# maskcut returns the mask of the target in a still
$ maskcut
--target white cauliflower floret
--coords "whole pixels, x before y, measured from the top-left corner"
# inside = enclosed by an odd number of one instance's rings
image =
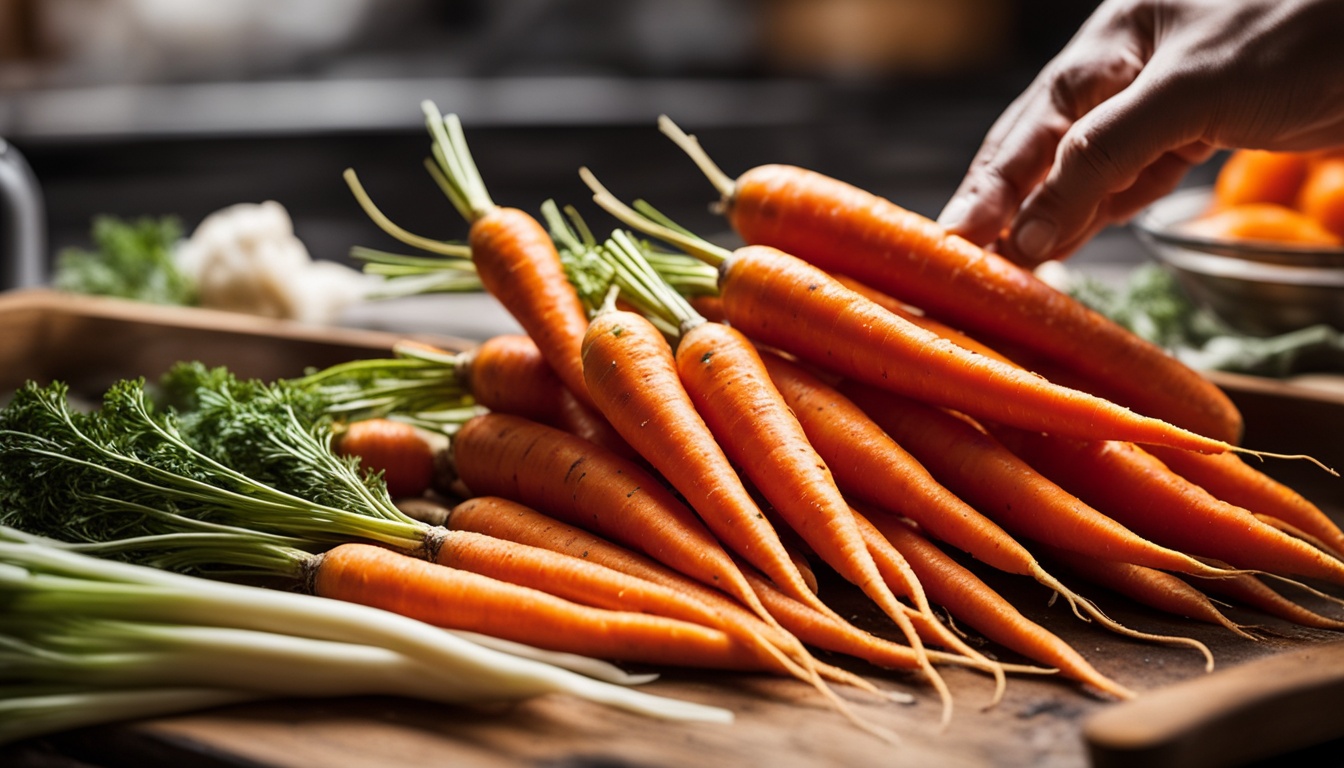
[[[347,306],[363,299],[368,291],[369,277],[338,263],[313,260],[303,242],[294,234],[292,222],[285,208],[274,200],[258,204],[244,203],[228,207],[207,216],[176,252],[178,267],[196,282],[200,306],[310,323],[333,323]]]

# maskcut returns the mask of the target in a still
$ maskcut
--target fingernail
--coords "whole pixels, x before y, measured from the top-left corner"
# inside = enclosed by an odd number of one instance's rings
[[[1018,227],[1013,239],[1014,246],[1020,257],[1037,262],[1045,260],[1055,244],[1057,230],[1054,223],[1044,219],[1034,218],[1025,222]]]
[[[950,200],[937,218],[937,223],[945,229],[955,229],[965,222],[972,208],[972,203],[970,199],[964,196],[958,196]]]

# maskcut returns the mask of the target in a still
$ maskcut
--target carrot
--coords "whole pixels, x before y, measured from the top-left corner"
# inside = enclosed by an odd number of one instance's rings
[[[577,435],[628,458],[638,456],[615,431],[602,415],[576,396],[571,389],[563,385],[533,339],[526,335],[502,334],[490,338],[473,348],[449,357],[427,345],[411,342],[400,342],[395,348],[402,353],[438,361],[454,368],[456,381],[480,405],[492,411],[519,415]]]
[[[1229,619],[1201,592],[1176,576],[1158,570],[1116,561],[1084,556],[1072,551],[1053,547],[1045,547],[1044,551],[1082,578],[1145,605],[1167,613],[1221,626],[1246,639],[1257,640],[1242,627]]]
[[[810,675],[788,658],[753,626],[762,622],[737,622],[726,620],[708,606],[684,593],[621,572],[596,563],[559,554],[550,550],[470,531],[453,530],[444,535],[435,563],[537,590],[580,604],[616,611],[630,611],[671,618],[718,629],[757,653],[762,666],[807,681]]]
[[[1095,557],[1126,561],[1158,568],[1214,577],[1228,574],[1182,553],[1150,542],[1064,489],[1055,478],[1036,469],[993,436],[968,421],[951,413],[852,382],[842,382],[839,389],[900,445],[910,452],[940,483],[1010,533],[1046,544],[1075,549]]]
[[[444,515],[446,525],[455,530],[469,530],[570,555],[688,594],[734,621],[751,622],[760,620],[723,594],[647,558],[577,527],[565,524],[528,507],[492,497],[477,497],[458,504]],[[743,574],[769,611],[787,631],[809,645],[854,656],[881,667],[911,671],[919,669],[919,659],[910,647],[890,642],[863,631],[829,613],[821,613],[789,597],[754,571],[743,568]],[[936,662],[981,668],[981,664],[966,657],[929,650],[929,657]],[[771,631],[763,624],[762,632]]]
[[[1239,568],[1311,577],[1344,584],[1344,562],[1255,519],[1249,512],[1219,499],[1165,467],[1156,457],[1133,444],[1113,441],[1090,442],[1048,438],[1019,431],[996,430],[1012,449],[1050,479],[1135,532],[1155,542],[1198,556],[1215,558]]]
[[[584,385],[580,360],[580,348],[588,317],[575,291],[565,277],[558,252],[546,229],[531,215],[518,209],[497,206],[490,198],[468,150],[459,120],[456,115],[441,116],[433,104],[427,101],[423,105],[438,166],[430,166],[431,173],[470,226],[468,240],[472,261],[485,289],[505,307],[533,340],[559,377],[580,401],[592,406]]]
[[[1222,241],[1242,241],[1299,246],[1335,248],[1340,246],[1342,240],[1315,220],[1303,213],[1285,206],[1268,203],[1244,203],[1215,210],[1184,223],[1181,228],[1185,234]]]
[[[1285,206],[1293,205],[1308,174],[1309,160],[1308,154],[1249,149],[1238,149],[1231,153],[1220,168],[1214,183],[1214,207],[1222,208],[1249,203],[1272,203]]]
[[[875,514],[868,518],[879,534],[901,551],[926,587],[930,599],[947,609],[954,617],[979,631],[991,640],[1028,658],[1055,666],[1065,676],[1121,699],[1132,697],[1132,692],[1100,673],[1075,650],[1060,638],[1024,616],[1011,604],[976,576],[947,555],[905,523],[889,515]]]
[[[453,470],[470,495],[502,496],[634,549],[687,576],[737,598],[768,622],[769,616],[735,564],[696,515],[643,467],[575,436],[519,417],[502,414],[483,414],[464,423],[453,436],[452,453]]]
[[[756,167],[734,180],[718,169],[696,141],[663,117],[659,127],[691,155],[723,196],[723,209],[738,233],[750,244],[777,247],[830,272],[848,275],[969,333],[1007,338],[1085,372],[1106,397],[1148,415],[1231,444],[1239,439],[1243,423],[1233,404],[1216,386],[1160,349],[1035,278],[1032,274],[1004,258],[946,232],[934,222],[885,199],[818,173],[782,164]]]
[[[1311,163],[1305,180],[1297,195],[1296,207],[1338,238],[1344,238],[1344,156],[1334,155],[1314,159]]]
[[[1230,599],[1268,614],[1302,626],[1335,631],[1344,631],[1344,621],[1321,615],[1285,597],[1252,574],[1242,574],[1228,579],[1198,580],[1194,585],[1206,592]]]
[[[752,533],[749,540],[740,544],[744,526],[754,523],[769,532],[771,545],[780,540],[766,517],[751,500],[733,468],[737,465],[769,502],[775,512],[824,561],[873,600],[903,631],[918,653],[923,645],[903,606],[881,574],[863,540],[849,506],[773,384],[752,343],[730,326],[706,322],[650,269],[632,242],[617,232],[602,253],[625,279],[618,283],[635,302],[665,316],[679,328],[674,353],[655,326],[640,314],[605,309],[595,317],[583,352],[591,392],[610,421],[681,492],[727,545],[773,578],[776,557],[762,560],[753,550],[762,533]],[[716,497],[707,491],[742,488],[742,511],[733,510],[729,525],[714,526]],[[926,673],[947,704],[951,699],[937,673],[926,663]],[[824,605],[810,593],[798,593],[786,586],[792,597],[817,607]],[[918,583],[911,579],[904,584],[918,604],[920,595]],[[701,457],[713,457],[717,463],[708,466]]]
[[[761,670],[759,658],[721,631],[683,621],[637,613],[596,609],[563,600],[546,593],[435,564],[373,545],[343,544],[325,552],[310,578],[314,594],[393,611],[437,626],[475,632],[549,649],[615,660],[703,668]]]
[[[772,247],[749,246],[729,252],[648,221],[616,200],[585,170],[585,179],[595,191],[595,201],[628,224],[681,246],[720,268],[720,294],[728,322],[756,342],[783,350],[841,375],[986,418],[1026,428],[1073,436],[1099,435],[1210,452],[1243,449],[1128,410],[1096,396],[1062,387],[1021,369],[968,350],[896,316],[844,286],[821,269]]]
[[[347,424],[340,433],[335,447],[341,455],[358,457],[362,468],[367,471],[381,473],[389,494],[394,498],[421,496],[431,487],[434,474],[434,450],[418,428],[406,423],[385,419],[368,419]]]
[[[1206,455],[1151,446],[1147,450],[1179,475],[1200,486],[1216,497],[1257,514],[1274,518],[1311,537],[1318,539],[1324,547],[1338,556],[1344,557],[1344,531],[1317,506],[1289,487],[1275,480],[1236,456],[1224,454]]]

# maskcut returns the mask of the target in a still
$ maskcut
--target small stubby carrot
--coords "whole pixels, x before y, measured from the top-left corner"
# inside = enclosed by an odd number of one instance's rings
[[[1180,578],[1169,573],[1127,563],[1090,557],[1056,547],[1044,547],[1043,552],[1083,579],[1131,599],[1141,604],[1167,613],[1221,626],[1248,640],[1259,639],[1225,615],[1199,590]]]
[[[1307,176],[1297,194],[1296,207],[1337,237],[1344,238],[1344,155],[1333,154],[1312,159]]]
[[[424,495],[431,487],[435,472],[435,453],[433,447],[419,429],[408,423],[379,418],[356,421],[343,427],[336,442],[336,450],[342,455],[359,457],[362,470],[380,472],[390,494],[394,499]]]
[[[1025,428],[1079,437],[1123,439],[1210,452],[1244,449],[1132,411],[1100,397],[1058,385],[1025,370],[966,349],[937,334],[914,325],[837,282],[826,271],[788,253],[766,246],[748,246],[730,251],[655,223],[624,205],[583,168],[584,179],[594,191],[595,202],[632,227],[675,244],[720,269],[719,288],[727,322],[758,343],[777,348],[837,374],[985,418]]]
[[[659,127],[691,155],[722,196],[722,210],[746,243],[784,250],[829,272],[847,275],[969,333],[1009,339],[1086,373],[1105,397],[1144,414],[1229,443],[1239,441],[1243,421],[1229,398],[1209,381],[1162,350],[1051,287],[1003,257],[946,232],[941,226],[884,198],[814,171],[781,164],[762,165],[732,179],[714,164],[697,141],[663,117]]]
[[[1093,556],[1146,565],[1151,567],[1214,577],[1227,574],[1180,551],[1153,543],[1068,491],[1055,478],[1038,470],[978,425],[946,411],[853,382],[841,382],[839,389],[901,446],[912,454],[942,485],[1014,536],[1063,547],[1072,547]]]
[[[315,594],[384,609],[438,626],[468,631],[554,650],[607,659],[688,667],[751,670],[761,669],[761,662],[752,652],[718,630],[687,622],[639,613],[605,610],[579,605],[546,593],[410,557],[375,545],[342,544],[322,554],[320,566],[311,574],[311,589]]]
[[[1315,539],[1337,556],[1344,557],[1344,531],[1315,504],[1290,487],[1276,480],[1235,455],[1225,454],[1204,454],[1149,446],[1145,449],[1178,474],[1203,488],[1218,498],[1259,515],[1274,518]]]
[[[1041,473],[1108,516],[1154,542],[1194,555],[1221,560],[1236,568],[1258,570],[1281,575],[1296,575],[1344,584],[1344,563],[1311,545],[1263,523],[1246,510],[1219,499],[1169,469],[1152,454],[1131,443],[1112,441],[1079,441],[996,429],[996,433]]]
[[[1117,698],[1126,699],[1134,696],[1131,691],[1098,671],[1068,643],[1029,619],[976,575],[950,557],[907,523],[889,515],[875,514],[868,517],[875,529],[901,552],[925,584],[930,599],[945,608],[959,621],[975,629],[989,639],[1027,658],[1057,667],[1061,674]]]

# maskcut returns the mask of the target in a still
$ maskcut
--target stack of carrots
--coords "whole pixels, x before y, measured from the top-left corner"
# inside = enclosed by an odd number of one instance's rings
[[[1189,233],[1218,240],[1247,241],[1296,247],[1338,248],[1344,245],[1344,155],[1333,153],[1282,152],[1242,149],[1233,152],[1220,169],[1215,182],[1210,210],[1184,226]]]
[[[420,372],[437,367],[444,406],[469,401],[478,408],[451,421],[446,444],[424,439],[428,407],[345,424],[339,446],[388,478],[406,510],[431,523],[549,551],[558,557],[531,562],[509,554],[485,555],[467,567],[592,606],[658,614],[714,628],[735,651],[713,656],[673,634],[639,641],[660,647],[659,662],[769,670],[806,680],[842,709],[826,682],[873,688],[870,681],[815,659],[820,649],[918,674],[941,695],[947,719],[952,698],[938,670],[952,663],[994,675],[1034,669],[997,662],[952,631],[935,608],[1015,654],[1113,698],[1133,696],[1054,634],[1033,622],[962,563],[963,553],[993,569],[1034,580],[1067,600],[1075,613],[1134,638],[1204,647],[1193,639],[1153,635],[1112,621],[1084,595],[1098,584],[1163,610],[1251,634],[1223,614],[1209,594],[1314,627],[1341,630],[1344,622],[1313,612],[1265,584],[1266,577],[1344,582],[1344,534],[1319,508],[1240,459],[1241,417],[1225,395],[1197,373],[1010,263],[877,196],[805,169],[772,164],[729,179],[690,136],[664,120],[661,128],[693,157],[721,194],[721,209],[747,244],[730,252],[699,239],[644,206],[627,207],[585,172],[598,204],[627,225],[686,254],[677,271],[698,274],[693,291],[653,263],[647,242],[620,228],[600,243],[576,217],[532,215],[493,203],[469,155],[459,121],[425,104],[434,157],[426,166],[470,226],[466,244],[483,284],[526,330],[457,354],[407,344],[398,351]],[[890,620],[890,631],[866,632],[839,615],[817,583],[820,568],[849,581]],[[430,242],[389,226],[389,232],[417,246]],[[325,384],[341,379],[336,370],[317,375]]]

